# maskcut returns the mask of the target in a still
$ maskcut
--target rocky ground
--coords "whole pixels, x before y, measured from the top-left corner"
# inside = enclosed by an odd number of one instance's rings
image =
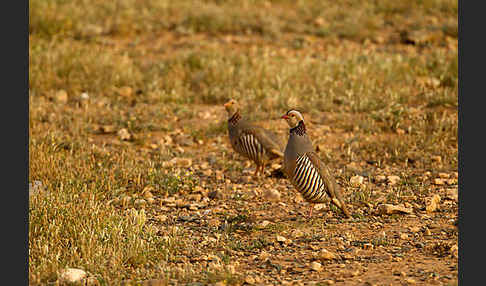
[[[154,134],[152,150],[144,150],[149,154],[169,146],[180,151],[180,156],[163,163],[167,172],[173,172],[182,177],[191,175],[198,180],[186,191],[160,196],[157,189],[147,188],[136,197],[122,196],[110,202],[122,208],[131,207],[144,208],[151,222],[160,228],[161,236],[178,230],[191,238],[184,243],[184,249],[172,263],[174,267],[183,269],[189,263],[202,271],[209,269],[224,270],[239,277],[232,282],[260,285],[274,284],[303,285],[451,285],[457,284],[458,231],[457,227],[458,189],[457,185],[458,173],[452,170],[439,172],[414,167],[412,163],[406,168],[391,165],[379,166],[377,162],[367,161],[347,163],[345,143],[354,133],[310,122],[309,133],[315,144],[322,159],[327,162],[336,176],[352,213],[352,218],[346,219],[340,211],[326,204],[315,205],[312,218],[306,217],[309,206],[278,171],[281,161],[275,160],[262,178],[253,177],[254,165],[233,152],[226,135],[217,136],[207,141],[195,140],[177,130],[164,135]],[[263,126],[276,129],[282,138],[286,138],[286,124],[278,119],[259,123]],[[223,107],[213,107],[210,112],[200,114],[215,120],[224,120]],[[104,147],[120,143],[120,137],[103,137]],[[420,188],[407,186],[410,179],[419,182]],[[442,164],[439,156],[434,162],[438,167]],[[394,137],[406,136],[402,134],[390,134]],[[360,140],[374,140],[371,136]]]

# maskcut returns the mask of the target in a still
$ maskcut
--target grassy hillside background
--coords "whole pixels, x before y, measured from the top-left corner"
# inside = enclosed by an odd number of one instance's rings
[[[390,284],[457,285],[457,153],[458,39],[457,1],[441,0],[387,1],[257,1],[157,1],[135,0],[103,1],[29,0],[29,181],[42,181],[43,188],[29,197],[29,281],[33,286],[57,281],[59,271],[69,266],[86,270],[95,286],[154,279],[162,285],[182,283],[273,284],[326,281],[338,285],[377,285]],[[242,103],[244,116],[274,130],[286,140],[288,128],[279,117],[290,108],[300,109],[309,123],[309,132],[322,160],[332,168],[354,216],[346,221],[336,209],[326,207],[309,219],[305,217],[308,206],[285,179],[271,177],[269,167],[266,178],[256,179],[251,176],[254,166],[232,152],[226,133],[226,115],[222,106],[231,97]],[[375,211],[383,202],[412,209],[412,214],[379,215]],[[339,259],[319,259],[322,248],[335,253]],[[441,198],[437,211],[426,209],[435,194]],[[272,202],[267,195],[269,189],[279,191],[281,198]],[[316,271],[309,265],[318,260],[324,270]],[[353,176],[362,176],[362,184],[350,183]],[[387,177],[399,176],[397,183]],[[277,242],[276,235],[288,238]]]

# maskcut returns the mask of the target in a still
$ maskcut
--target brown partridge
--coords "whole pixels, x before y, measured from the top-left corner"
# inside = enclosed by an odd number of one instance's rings
[[[238,103],[233,98],[223,105],[228,113],[228,132],[231,145],[236,152],[256,163],[256,167],[254,175],[256,176],[260,173],[263,174],[265,166],[268,161],[278,158],[283,158],[284,145],[280,138],[275,133],[249,122],[242,117]]]
[[[343,200],[339,187],[336,182],[329,169],[319,158],[313,148],[312,143],[306,132],[306,128],[302,114],[295,110],[290,110],[281,117],[286,120],[290,128],[290,135],[284,153],[284,161],[283,168],[284,172],[293,185],[302,195],[305,200],[312,204],[308,215],[311,217],[314,204],[328,201],[327,196],[329,196],[332,203],[342,210],[346,217],[351,217]]]

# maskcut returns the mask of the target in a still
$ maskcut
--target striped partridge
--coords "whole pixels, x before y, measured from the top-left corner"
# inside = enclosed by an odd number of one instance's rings
[[[284,153],[284,161],[283,168],[285,174],[295,188],[302,194],[303,198],[311,204],[309,215],[311,217],[314,204],[319,203],[327,202],[329,196],[332,203],[342,210],[347,217],[351,217],[344,202],[338,186],[328,167],[322,162],[314,151],[311,141],[306,132],[306,128],[302,114],[295,110],[290,110],[281,117],[285,119],[290,127],[290,135]]]
[[[238,104],[233,98],[223,105],[228,113],[228,130],[230,142],[233,149],[238,153],[256,163],[256,167],[254,175],[257,176],[259,172],[264,173],[264,168],[267,162],[274,159],[283,157],[284,144],[278,136],[272,132],[259,126],[250,123],[242,118]]]

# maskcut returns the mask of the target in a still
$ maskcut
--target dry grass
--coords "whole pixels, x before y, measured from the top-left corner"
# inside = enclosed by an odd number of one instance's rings
[[[296,242],[320,241],[334,245],[335,234],[322,232],[340,227],[332,223],[326,226],[301,220],[280,222],[263,229],[253,226],[253,212],[261,213],[273,206],[268,201],[249,208],[251,197],[245,190],[234,193],[216,203],[240,207],[237,215],[225,208],[218,214],[225,228],[186,228],[158,206],[133,207],[133,203],[149,188],[158,201],[171,196],[188,196],[202,184],[207,189],[232,190],[227,181],[203,176],[197,168],[168,168],[163,163],[175,157],[193,157],[193,166],[207,160],[214,171],[219,170],[232,182],[237,182],[245,167],[227,147],[224,117],[220,105],[230,97],[240,100],[246,114],[270,127],[283,112],[292,107],[301,109],[314,127],[314,144],[327,147],[320,156],[338,170],[352,162],[372,161],[374,170],[399,172],[406,180],[384,198],[386,202],[401,203],[409,195],[429,196],[431,184],[416,180],[427,170],[450,173],[457,170],[457,98],[458,78],[457,39],[457,1],[437,0],[400,2],[392,1],[163,1],[88,1],[30,0],[29,5],[29,181],[40,180],[47,189],[29,201],[29,282],[34,285],[56,282],[58,270],[68,266],[85,269],[104,285],[115,285],[125,281],[165,279],[166,283],[189,282],[241,284],[243,277],[237,270],[242,258],[234,253],[254,254],[273,245],[273,234],[298,229],[314,229]],[[379,198],[378,192],[365,189],[350,193],[348,201],[357,207]],[[203,233],[218,234],[205,250],[199,247]],[[188,257],[219,256],[206,264],[189,263]],[[426,37],[412,44],[403,38],[418,31]],[[133,137],[127,141],[118,139],[116,132],[124,127]],[[184,135],[196,146],[167,141],[167,135],[175,140]],[[356,212],[356,222],[370,223],[366,214]],[[56,97],[59,89],[68,92],[67,103]],[[375,245],[394,245],[394,240],[374,240]],[[341,172],[337,179],[347,182],[352,173]],[[115,203],[125,196],[131,196],[126,205]],[[321,132],[320,125],[331,126],[331,132]],[[249,239],[240,239],[241,232],[253,234]],[[112,126],[113,132],[100,132],[104,126]],[[161,222],[161,214],[169,215],[169,220]],[[279,274],[282,270],[270,265]]]

